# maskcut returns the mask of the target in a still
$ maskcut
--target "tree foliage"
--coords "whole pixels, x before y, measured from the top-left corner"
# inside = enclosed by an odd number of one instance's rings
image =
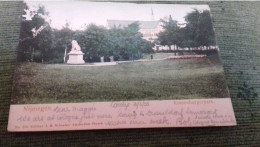
[[[187,38],[189,42],[193,42],[192,47],[207,46],[212,46],[216,45],[215,36],[213,28],[213,25],[211,20],[210,13],[208,10],[205,10],[201,12],[199,10],[195,9],[194,10],[186,16],[185,19],[187,23],[186,27],[187,31],[186,29]]]
[[[187,48],[205,46],[214,46],[216,45],[215,36],[211,19],[209,10],[205,10],[201,12],[199,10],[195,9],[193,11],[189,13],[185,16],[186,25],[187,26],[183,27],[178,26],[177,21],[173,20],[172,19],[170,15],[168,21],[162,20],[160,21],[164,24],[161,26],[165,29],[163,31],[157,35],[158,37],[157,42],[161,45],[166,45],[170,47],[172,45],[176,45],[183,48]]]
[[[142,57],[142,53],[149,53],[153,52],[152,47],[155,45],[143,39],[142,40],[142,35],[139,31],[139,23],[135,22],[123,28],[118,28],[106,29],[105,27],[92,24],[88,25],[84,30],[72,30],[68,23],[60,30],[51,28],[48,23],[44,18],[48,17],[48,13],[43,6],[39,6],[39,7],[35,15],[33,16],[31,21],[23,21],[22,24],[20,39],[21,40],[18,47],[20,57],[19,61],[29,61],[51,63],[60,63],[64,62],[64,54],[70,51],[72,39],[77,41],[81,47],[81,49],[85,54],[83,59],[87,62],[100,62],[100,57],[104,56],[106,61],[108,61],[110,56],[114,56],[115,60],[130,60],[139,59]],[[47,26],[35,37],[33,36],[32,30],[37,30],[43,26]]]
[[[67,22],[64,27],[60,30],[58,30],[54,29],[53,31],[54,37],[52,38],[53,40],[53,48],[50,52],[49,57],[50,58],[49,62],[54,63],[60,63],[64,62],[64,57],[65,53],[67,53],[71,47],[71,40],[73,37],[75,33],[69,28],[69,24]]]
[[[177,21],[173,20],[170,14],[168,21],[162,20],[160,21],[164,24],[162,26],[164,30],[165,31],[160,32],[158,35],[158,40],[156,40],[160,43],[159,44],[163,45],[167,45],[171,50],[171,45],[179,44],[178,43],[179,39],[177,33],[178,35],[179,28],[177,24]]]
[[[76,33],[75,37],[81,47],[82,50],[85,54],[84,59],[89,62],[98,61],[100,56],[104,56],[105,52],[104,43],[106,40],[107,33],[105,28],[104,27],[100,27],[93,24],[91,24],[87,26],[87,30],[86,28],[85,30],[76,32]]]
[[[46,11],[44,6],[38,6],[40,7],[36,10],[35,14],[30,21],[24,20],[21,22],[21,26],[20,41],[18,47],[18,53],[19,53],[18,57],[18,61],[31,61],[42,62],[46,59],[47,60],[49,53],[53,46],[53,33],[52,29],[49,25],[49,24],[45,19],[44,17],[48,17],[48,13]],[[41,28],[42,27],[44,27],[44,29],[40,31],[39,32],[36,36],[33,36],[33,32],[35,32]],[[25,9],[29,9],[25,3],[24,5]]]
[[[100,57],[104,56],[106,61],[110,56],[114,56],[116,60],[124,60],[137,59],[141,58],[141,54],[145,52],[152,52],[152,44],[142,39],[142,35],[139,31],[139,23],[133,23],[128,26],[123,28],[117,28],[107,29],[103,27],[92,24],[88,25],[85,30],[76,32],[75,37],[82,49],[85,54],[85,61],[90,62],[96,62],[100,61]]]

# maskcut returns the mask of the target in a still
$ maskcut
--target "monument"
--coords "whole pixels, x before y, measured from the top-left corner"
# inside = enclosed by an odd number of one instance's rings
[[[72,48],[70,52],[68,54],[69,58],[67,62],[67,64],[85,64],[85,60],[84,62],[83,57],[84,54],[81,50],[81,49],[76,40],[72,40]]]
[[[114,62],[114,57],[112,56],[109,57],[110,61],[110,62]]]
[[[103,56],[101,57],[100,58],[100,62],[104,62],[104,56]]]

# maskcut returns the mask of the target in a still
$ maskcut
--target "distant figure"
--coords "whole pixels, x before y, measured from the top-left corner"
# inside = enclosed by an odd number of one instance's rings
[[[153,60],[153,55],[151,55],[151,60]]]
[[[71,51],[73,52],[77,52],[81,51],[81,49],[76,40],[72,40],[72,47]]]

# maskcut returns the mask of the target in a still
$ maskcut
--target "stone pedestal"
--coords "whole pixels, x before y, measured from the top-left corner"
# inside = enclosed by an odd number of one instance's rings
[[[100,58],[100,62],[104,62],[104,56],[103,56],[101,57]]]
[[[67,64],[85,64],[85,61],[83,59],[83,55],[85,54],[80,51],[74,52],[76,51],[70,51],[72,52],[68,53],[69,59],[68,58]]]
[[[112,56],[108,57],[110,58],[110,62],[114,62],[114,57]]]

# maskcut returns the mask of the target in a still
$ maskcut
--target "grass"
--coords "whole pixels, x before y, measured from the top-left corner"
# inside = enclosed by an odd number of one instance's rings
[[[175,53],[155,53],[151,54],[143,54],[143,59],[151,59],[151,55],[153,55],[153,59],[163,59],[167,58],[171,56],[175,56]]]
[[[150,100],[173,99],[213,98],[229,97],[228,91],[226,85],[222,67],[218,58],[206,58],[202,59],[176,60],[172,61],[168,60],[156,61],[123,63],[115,66],[99,67],[87,67],[67,66],[56,64],[21,63],[17,68],[14,85],[12,100],[12,104],[26,104],[49,103],[83,102],[98,101]]]

